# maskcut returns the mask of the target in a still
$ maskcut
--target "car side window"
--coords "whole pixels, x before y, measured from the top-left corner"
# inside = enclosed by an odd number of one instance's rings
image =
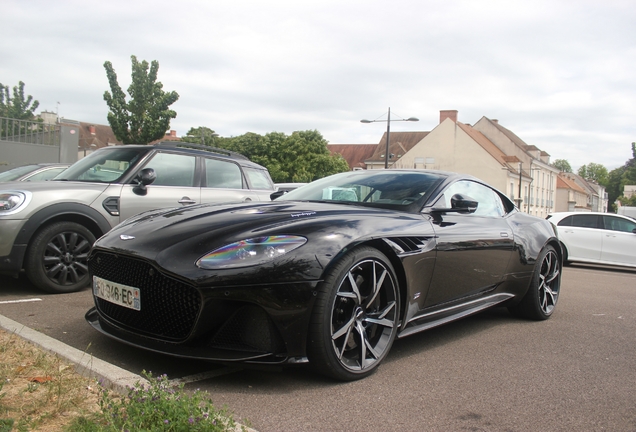
[[[156,175],[156,179],[151,186],[183,186],[190,187],[194,186],[194,182],[196,162],[196,157],[187,155],[182,155],[167,153],[157,153],[145,167],[154,169]]]
[[[473,214],[477,216],[496,217],[502,217],[505,213],[504,207],[500,197],[495,191],[488,187],[472,181],[462,180],[451,185],[437,202],[436,206],[442,206],[446,208],[451,208],[451,197],[456,194],[460,194],[470,197],[478,202],[477,210]]]
[[[243,180],[240,168],[237,164],[220,160],[205,158],[206,186],[212,188],[239,189],[243,189]]]
[[[627,232],[632,233],[636,228],[636,222],[629,221],[629,220],[617,217],[611,216],[603,216],[603,220],[605,229],[614,231]]]
[[[273,190],[274,188],[267,171],[260,169],[256,169],[245,167],[244,168],[245,173],[249,180],[252,189],[256,189]]]
[[[572,215],[572,220],[571,225],[576,227],[591,228],[600,228],[599,216],[597,215],[579,214],[581,215]]]

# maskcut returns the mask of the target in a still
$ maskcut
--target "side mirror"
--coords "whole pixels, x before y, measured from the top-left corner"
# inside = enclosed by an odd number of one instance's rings
[[[283,190],[279,190],[270,194],[270,198],[272,201],[281,196],[282,196],[288,192]]]
[[[156,180],[156,174],[153,168],[145,168],[140,171],[134,179],[137,183],[135,190],[139,192],[144,196],[147,190],[146,186],[152,183]]]
[[[464,195],[456,194],[451,197],[451,208],[457,211],[461,212],[474,213],[478,206],[478,202],[472,198]]]
[[[476,211],[478,206],[478,202],[472,198],[465,195],[460,194],[456,194],[451,197],[451,208],[432,208],[430,211],[434,213],[466,213],[471,214]]]

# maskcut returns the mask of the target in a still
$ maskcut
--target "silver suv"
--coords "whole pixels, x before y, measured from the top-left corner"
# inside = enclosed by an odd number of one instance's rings
[[[150,209],[184,206],[201,203],[237,201],[268,201],[275,188],[267,170],[235,152],[184,143],[161,143],[156,145],[128,145],[103,148],[74,164],[51,181],[27,183],[0,183],[0,273],[17,277],[22,269],[34,285],[47,292],[63,293],[76,291],[88,285],[87,255],[94,241],[126,218]]]

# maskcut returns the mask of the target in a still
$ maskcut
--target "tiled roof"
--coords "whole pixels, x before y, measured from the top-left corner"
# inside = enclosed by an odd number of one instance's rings
[[[570,179],[565,176],[561,174],[559,174],[557,178],[557,189],[561,188],[562,189],[572,189],[572,190],[586,194],[586,191],[577,184],[574,180]]]
[[[409,132],[391,132],[390,134],[389,153],[397,156],[392,159],[394,161],[407,152],[429,134],[429,132],[417,131],[411,131]],[[370,162],[379,162],[385,160],[386,142],[386,132],[384,132],[382,138],[370,158],[365,159]]]
[[[332,154],[339,154],[346,160],[349,165],[350,169],[359,168],[365,169],[366,167],[364,161],[371,157],[376,149],[377,144],[329,144],[327,147]]]
[[[121,145],[121,141],[117,140],[110,126],[94,124],[94,123],[79,122],[79,139],[78,143],[79,149],[93,150],[110,145],[116,144]],[[91,127],[93,127],[95,134],[91,133]]]

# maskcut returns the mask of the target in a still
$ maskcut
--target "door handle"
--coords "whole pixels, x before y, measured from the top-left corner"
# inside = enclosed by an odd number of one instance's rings
[[[196,201],[189,198],[190,197],[184,196],[177,202],[183,205],[189,205],[196,204]]]

